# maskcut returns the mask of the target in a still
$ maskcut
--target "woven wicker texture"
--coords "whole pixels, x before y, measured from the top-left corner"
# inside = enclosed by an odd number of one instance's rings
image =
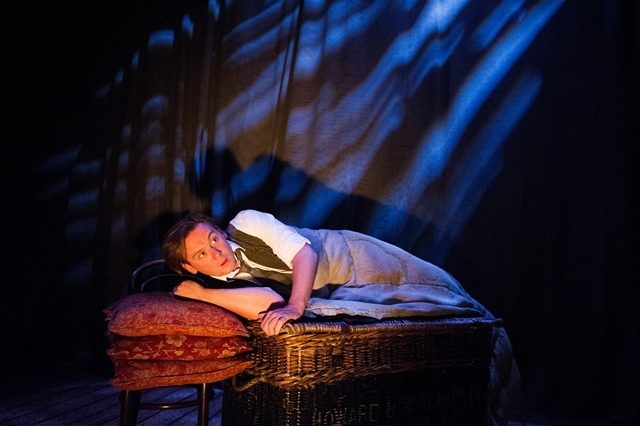
[[[486,391],[489,374],[487,368],[458,366],[446,368],[424,369],[394,374],[383,374],[328,384],[320,384],[311,389],[285,389],[272,386],[266,383],[259,383],[243,391],[238,391],[226,382],[223,399],[222,426],[282,426],[391,425],[414,426],[422,425],[441,426],[471,426],[488,424]]]
[[[363,325],[350,325],[344,322],[300,322],[285,325],[284,332],[274,337],[267,337],[255,321],[247,327],[254,337],[252,341],[255,349],[251,355],[253,366],[244,372],[251,377],[249,383],[241,383],[242,378],[236,379],[236,386],[240,388],[250,386],[251,382],[263,381],[278,387],[308,388],[317,384],[347,380],[369,375],[410,371],[421,368],[449,367],[462,364],[487,363],[490,355],[490,339],[492,327],[498,325],[500,321],[483,318],[453,318],[433,320],[409,320],[405,319],[385,320]]]
[[[286,325],[282,334],[268,338],[261,330],[258,323],[251,323],[248,327],[253,336],[252,366],[226,383],[223,404],[222,425],[254,425],[462,425],[485,424],[487,419],[487,386],[489,378],[490,348],[492,328],[501,322],[484,318],[448,318],[450,319],[385,320],[363,325],[351,325],[344,322],[300,322]]]

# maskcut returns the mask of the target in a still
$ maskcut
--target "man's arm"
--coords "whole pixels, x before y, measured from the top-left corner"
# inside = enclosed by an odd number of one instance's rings
[[[239,213],[230,221],[230,225],[238,230],[260,239],[272,249],[275,255],[291,268],[293,269],[293,258],[306,244],[310,244],[309,240],[301,235],[293,228],[283,223],[270,214],[253,210],[244,210]]]
[[[206,288],[193,281],[188,280],[184,281],[174,288],[173,294],[180,297],[211,303],[233,312],[247,319],[253,320],[257,320],[263,312],[280,307],[284,305],[284,299],[270,288],[262,287],[250,287],[234,289],[224,289]]]
[[[266,312],[262,318],[261,327],[267,335],[274,335],[278,334],[281,328],[287,321],[300,318],[303,314],[311,294],[318,264],[317,256],[315,252],[309,244],[305,244],[294,257],[292,261],[292,279],[293,283],[290,297],[286,306]]]

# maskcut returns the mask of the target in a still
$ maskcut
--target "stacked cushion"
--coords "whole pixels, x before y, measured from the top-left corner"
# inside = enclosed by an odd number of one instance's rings
[[[195,301],[177,300],[169,293],[152,292],[136,294],[123,298],[104,311],[108,321],[107,332],[110,342],[107,352],[114,363],[115,377],[109,382],[115,387],[126,390],[139,390],[153,387],[216,382],[232,376],[247,368],[251,364],[246,353],[252,349],[248,341],[249,332],[239,319],[228,311],[214,305]]]
[[[217,337],[195,336],[180,334],[169,334],[133,337],[122,336],[111,334],[110,339],[111,345],[107,352],[112,359],[155,360],[177,360],[188,361],[231,357],[248,351],[252,349],[245,338],[241,336]]]

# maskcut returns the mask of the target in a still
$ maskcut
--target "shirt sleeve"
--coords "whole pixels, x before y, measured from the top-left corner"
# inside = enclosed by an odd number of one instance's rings
[[[248,234],[259,238],[272,248],[273,252],[286,264],[291,268],[293,267],[292,262],[295,256],[305,244],[310,244],[309,240],[301,235],[293,228],[282,223],[272,215],[254,210],[244,210],[237,214],[235,218],[230,221],[230,224],[237,229]]]

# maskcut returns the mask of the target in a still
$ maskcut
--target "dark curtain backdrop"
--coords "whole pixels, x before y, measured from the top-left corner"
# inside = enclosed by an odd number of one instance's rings
[[[102,353],[103,308],[127,293],[129,275],[141,262],[159,257],[159,245],[164,232],[187,211],[209,212],[223,227],[240,209],[251,208],[273,213],[284,222],[301,227],[351,229],[384,239],[452,272],[474,297],[505,322],[523,379],[523,400],[519,416],[536,415],[542,420],[635,423],[639,393],[637,295],[632,259],[637,233],[637,174],[639,42],[637,3],[621,1],[508,0],[498,1],[433,0],[371,1],[210,1],[84,5],[84,29],[94,26],[94,44],[84,46],[77,67],[88,66],[103,80],[91,82],[91,98],[81,113],[82,129],[66,147],[42,161],[37,179],[41,189],[37,209],[53,205],[61,215],[55,258],[43,272],[49,278],[41,297],[31,302],[43,317],[67,318],[44,328],[56,342],[89,339],[94,354]]]

